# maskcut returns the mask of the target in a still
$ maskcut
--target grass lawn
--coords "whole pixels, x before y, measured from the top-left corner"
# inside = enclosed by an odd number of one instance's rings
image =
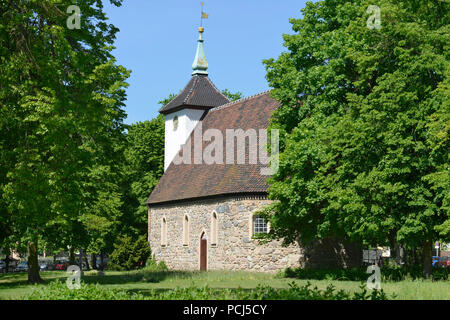
[[[104,275],[98,275],[96,271],[85,272],[83,280],[88,283],[98,283],[108,288],[116,288],[143,294],[153,289],[164,290],[180,287],[189,287],[194,286],[199,287],[207,285],[211,288],[255,288],[258,284],[266,285],[276,288],[286,288],[290,282],[294,281],[299,285],[305,285],[308,280],[297,280],[280,278],[273,274],[242,272],[223,271],[193,272],[173,271],[156,273],[152,272],[135,271],[129,272],[106,271]],[[414,299],[425,300],[430,299],[435,300],[439,299],[450,300],[450,281],[441,281],[437,282],[404,280],[399,282],[385,282],[381,284],[383,290],[390,296],[396,294],[396,299]],[[0,299],[16,299],[32,290],[34,285],[27,285],[27,273],[15,273],[11,274],[0,274]],[[347,291],[358,291],[361,282],[351,281],[310,280],[311,284],[321,289],[325,289],[331,283],[338,289],[343,289]],[[57,279],[65,280],[68,276],[66,272],[60,271],[41,272],[41,277],[48,282]]]

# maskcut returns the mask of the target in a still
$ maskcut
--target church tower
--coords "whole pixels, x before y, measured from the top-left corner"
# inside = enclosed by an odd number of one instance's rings
[[[186,141],[197,124],[210,109],[230,102],[230,100],[219,91],[211,81],[208,76],[208,64],[205,57],[203,36],[204,28],[200,26],[197,49],[194,61],[192,66],[193,70],[192,77],[180,94],[169,103],[161,108],[159,112],[165,115],[165,151],[164,168],[167,169],[181,147]]]

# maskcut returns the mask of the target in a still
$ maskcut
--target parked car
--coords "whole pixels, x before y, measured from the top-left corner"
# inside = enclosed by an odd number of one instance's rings
[[[109,258],[105,257],[104,256],[103,263],[104,268],[106,268],[106,267],[108,263],[108,259]],[[96,265],[97,265],[97,269],[101,269],[100,268],[101,261],[100,258],[97,258]]]
[[[7,272],[14,272],[17,266],[19,261],[14,259],[9,259],[8,270],[6,270],[6,263],[5,259],[1,260],[0,261],[0,272],[4,273]]]
[[[54,266],[54,270],[66,270],[69,265],[67,262],[63,261],[57,261]]]
[[[439,257],[437,256],[432,256],[432,264],[433,268],[435,265],[436,267],[439,261]]]
[[[48,264],[45,262],[41,262],[40,265],[40,270],[43,271],[48,270]]]
[[[15,269],[16,272],[21,272],[28,271],[28,266],[27,262],[23,262],[19,263]]]
[[[450,267],[450,258],[448,257],[440,257],[439,259],[438,266],[443,267]]]

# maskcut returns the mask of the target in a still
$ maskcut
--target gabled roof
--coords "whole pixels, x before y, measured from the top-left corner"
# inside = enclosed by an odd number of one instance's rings
[[[207,75],[193,75],[191,79],[181,93],[170,102],[159,110],[160,113],[167,114],[186,108],[207,110],[230,102],[230,100],[219,91],[211,81]]]
[[[242,194],[259,194],[267,192],[268,186],[265,181],[269,177],[260,174],[260,169],[267,166],[259,164],[248,164],[248,160],[243,164],[193,164],[193,142],[191,147],[192,164],[182,164],[176,165],[172,162],[147,200],[148,205],[223,195]],[[279,107],[279,103],[270,97],[269,91],[244,99],[211,109],[201,122],[203,132],[209,129],[217,129],[221,131],[224,138],[224,154],[225,152],[226,129],[253,129],[257,130],[267,128],[272,112]],[[246,148],[246,159],[248,159],[248,149]],[[207,144],[203,141],[203,151]],[[190,138],[193,141],[193,131]]]

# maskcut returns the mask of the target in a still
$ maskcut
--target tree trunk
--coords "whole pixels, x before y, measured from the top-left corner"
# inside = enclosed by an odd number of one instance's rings
[[[91,256],[91,264],[93,269],[96,270],[97,268],[96,258],[96,254],[94,253],[92,253]]]
[[[5,261],[5,273],[8,273],[9,269],[10,259],[9,255],[6,255],[6,257],[4,261]]]
[[[71,265],[75,265],[75,257],[74,248],[72,247],[70,247],[69,252],[69,264]]]
[[[100,271],[103,271],[104,269],[104,264],[103,260],[104,256],[103,250],[101,250],[100,255]]]
[[[432,272],[432,242],[431,240],[427,240],[423,242],[423,276],[424,278],[428,278],[431,276]]]
[[[84,251],[83,255],[87,270],[89,271],[90,269],[89,262],[86,254],[84,250],[83,253]]]
[[[79,252],[79,262],[80,272],[80,276],[82,277],[84,276],[83,267],[83,251],[80,247]]]
[[[418,251],[416,247],[412,248],[414,249],[414,265],[419,265],[420,263],[420,259],[418,253]]]
[[[402,247],[396,242],[395,245],[395,261],[398,266],[402,265],[404,261],[404,251]]]
[[[40,276],[39,272],[38,255],[38,243],[36,239],[34,242],[32,242],[28,243],[28,282],[33,284],[37,283],[41,283],[44,282]]]

